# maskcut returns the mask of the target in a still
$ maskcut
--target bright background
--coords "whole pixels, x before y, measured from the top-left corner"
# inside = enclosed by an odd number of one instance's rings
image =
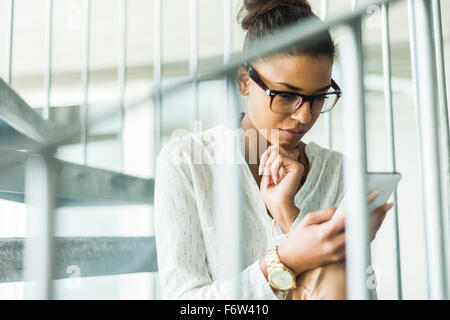
[[[411,78],[407,1],[401,1],[391,7],[390,25],[391,29],[394,102],[394,122],[397,170],[404,176],[398,187],[398,199],[403,299],[427,299],[427,294],[423,218],[419,178],[417,132]],[[51,101],[55,122],[62,126],[79,121],[79,105],[82,100],[81,71],[84,12],[81,0],[58,0],[54,2],[53,75]],[[46,1],[42,0],[16,0],[12,87],[33,107],[39,110],[45,103],[44,78]],[[119,2],[115,0],[92,0],[92,10],[89,102],[107,102],[120,97],[117,78],[119,55]],[[369,12],[364,22],[364,38],[366,82],[368,171],[388,171],[388,161],[382,66],[380,11]],[[88,207],[58,209],[57,236],[152,236],[152,206]],[[153,0],[129,0],[128,5],[127,80],[126,103],[143,96],[150,91],[153,79]],[[82,278],[80,288],[72,289],[65,280],[56,280],[59,298],[90,299],[150,299],[159,297],[158,284],[151,273]],[[163,79],[168,81],[189,74],[189,0],[163,0]],[[153,125],[152,102],[127,110],[123,134],[125,143],[124,158],[124,172],[149,178],[153,175],[152,135]],[[224,37],[223,0],[199,0],[199,69],[203,70],[223,61]],[[380,299],[396,299],[396,278],[394,264],[393,209],[388,214],[372,246],[373,260],[379,280],[378,294]],[[112,119],[90,130],[87,165],[119,171],[118,119]],[[184,88],[163,99],[163,126],[165,143],[176,128],[190,128],[188,115],[193,110],[190,88]],[[204,130],[217,122],[216,114],[226,107],[222,79],[200,82],[199,108]],[[24,237],[27,211],[23,204],[0,200],[0,237]],[[6,78],[7,68],[9,1],[0,0],[0,77]],[[346,120],[341,101],[332,111],[333,148],[343,152],[343,126]],[[59,148],[58,158],[82,164],[82,146],[76,141]],[[449,71],[450,41],[450,23],[446,15],[450,10],[450,1],[441,1],[446,63]],[[2,283],[0,287],[0,299],[24,299],[24,283]],[[320,118],[314,127],[304,138],[305,143],[313,140],[326,147],[324,120]],[[240,51],[245,35],[234,18],[232,22],[233,51]],[[350,10],[350,0],[330,1],[329,15],[333,16]],[[333,77],[339,82],[341,75],[339,57]],[[320,0],[312,0],[313,9],[320,17]],[[233,0],[233,19],[237,13],[242,1]],[[105,104],[92,111],[91,115],[113,108]],[[339,43],[339,34],[333,30],[334,39]],[[156,292],[151,291],[155,284]]]

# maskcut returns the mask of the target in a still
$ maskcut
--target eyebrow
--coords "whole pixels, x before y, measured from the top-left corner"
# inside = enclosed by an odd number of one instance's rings
[[[303,91],[305,91],[304,90],[298,87],[296,87],[290,84],[282,82],[275,82],[282,85],[283,85],[288,88],[292,90]],[[328,85],[315,91],[316,92],[323,91],[330,88],[331,86],[331,84]]]

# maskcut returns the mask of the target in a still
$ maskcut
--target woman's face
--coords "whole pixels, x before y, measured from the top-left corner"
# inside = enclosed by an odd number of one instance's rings
[[[275,139],[279,139],[279,144],[289,148],[294,148],[300,143],[302,136],[298,137],[289,136],[279,129],[297,128],[309,131],[320,116],[310,113],[310,104],[308,100],[291,115],[286,115],[275,113],[270,110],[270,97],[248,75],[247,71],[242,68],[238,72],[239,84],[239,89],[242,94],[247,96],[246,113],[243,122],[246,130],[251,128],[256,130],[271,144],[276,143]],[[331,85],[331,75],[333,62],[331,58],[325,56],[312,58],[306,55],[296,56],[275,56],[264,60],[260,59],[252,64],[259,76],[269,89],[274,90],[293,92],[308,95],[323,93],[328,90],[318,90]]]

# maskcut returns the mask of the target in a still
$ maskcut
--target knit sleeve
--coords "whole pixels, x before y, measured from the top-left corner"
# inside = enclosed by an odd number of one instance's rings
[[[157,251],[158,270],[163,299],[228,299],[232,297],[234,279],[216,280],[212,278],[207,265],[207,255],[197,207],[197,201],[192,179],[192,165],[172,162],[167,148],[163,148],[158,156],[156,164],[154,199],[155,225],[155,235]],[[259,259],[240,272],[242,299],[284,299],[284,293],[275,294],[272,290],[259,266]]]

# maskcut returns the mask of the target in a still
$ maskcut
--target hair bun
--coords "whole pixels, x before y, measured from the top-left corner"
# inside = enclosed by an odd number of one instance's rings
[[[312,12],[311,6],[307,0],[244,0],[244,3],[238,15],[238,21],[244,9],[247,13],[240,23],[241,23],[243,29],[247,30],[256,18],[261,15],[277,7],[284,6],[295,6],[302,7],[308,11]]]

